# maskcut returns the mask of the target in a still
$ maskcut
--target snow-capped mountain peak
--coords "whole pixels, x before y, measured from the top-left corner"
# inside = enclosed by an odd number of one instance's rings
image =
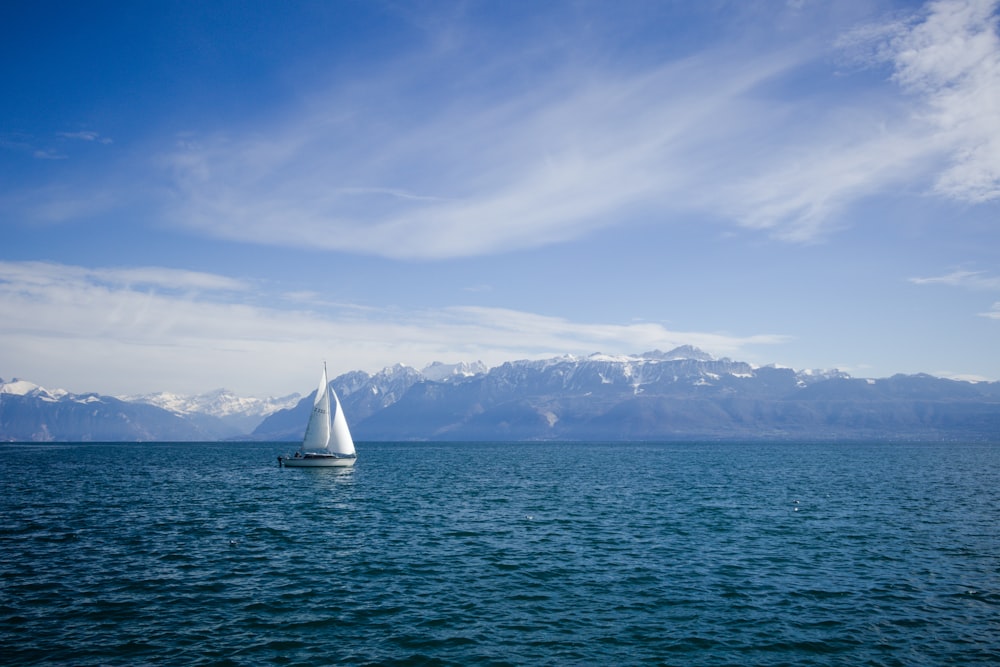
[[[692,345],[682,345],[667,352],[663,352],[659,350],[655,350],[641,354],[641,358],[665,361],[689,360],[700,361],[716,361],[715,357]]]
[[[5,382],[0,378],[0,394],[6,394],[22,396],[29,396],[41,398],[42,400],[57,401],[64,397],[68,396],[70,393],[62,389],[50,390],[28,381],[15,378],[9,382]]]
[[[149,404],[183,415],[200,413],[222,418],[238,416],[243,417],[264,417],[277,411],[294,406],[301,397],[298,393],[276,398],[272,397],[264,399],[238,396],[227,389],[218,389],[213,391],[193,396],[186,396],[165,392],[141,395],[121,396],[120,400]]]
[[[472,363],[464,362],[452,364],[445,364],[441,362],[433,362],[420,371],[421,376],[426,380],[438,382],[444,381],[450,379],[471,377],[485,373],[490,369],[481,361],[477,361]]]

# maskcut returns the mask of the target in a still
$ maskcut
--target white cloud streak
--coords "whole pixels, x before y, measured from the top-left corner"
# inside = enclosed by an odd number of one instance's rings
[[[663,207],[685,182],[691,170],[682,166],[686,137],[699,135],[694,127],[721,113],[731,98],[768,72],[749,70],[707,83],[694,83],[702,75],[682,67],[669,67],[622,84],[608,81],[567,92],[561,82],[541,91],[532,90],[488,109],[464,102],[437,118],[399,118],[379,144],[356,143],[351,112],[337,109],[289,119],[281,135],[247,140],[216,139],[197,145],[189,143],[171,159],[183,203],[175,215],[179,222],[223,237],[403,257],[433,258],[482,254],[567,240],[596,226],[620,223],[623,212],[655,203]],[[665,103],[671,89],[691,98],[686,106]],[[378,97],[360,105],[380,106],[384,101]],[[390,188],[369,183],[403,182]]]
[[[33,151],[33,158],[44,160],[64,160],[68,159],[68,155],[51,149],[38,149]]]
[[[981,313],[979,315],[986,318],[1000,320],[1000,302],[995,302],[989,311]]]
[[[932,277],[911,278],[910,282],[917,285],[940,285],[978,291],[1000,291],[1000,277],[990,275],[983,271],[956,270],[948,274]],[[1000,320],[1000,302],[996,302],[989,311],[977,313],[982,317]]]
[[[857,201],[903,184],[931,184],[937,194],[972,204],[992,200],[1000,190],[1000,55],[993,1],[951,0],[932,3],[915,19],[857,30],[836,44],[841,51],[863,47],[892,66],[897,87],[820,103],[805,96],[778,99],[764,92],[801,67],[827,55],[816,46],[717,51],[655,66],[627,69],[569,66],[543,71],[533,85],[498,96],[477,91],[393,113],[394,91],[425,87],[436,92],[437,60],[383,72],[364,84],[344,85],[308,106],[292,109],[270,132],[256,130],[187,141],[164,161],[172,173],[177,204],[170,219],[202,233],[260,243],[311,247],[384,256],[431,259],[494,253],[569,240],[596,228],[655,217],[669,221],[696,210],[793,241],[810,241],[845,223],[844,212]]]
[[[1000,39],[997,34],[997,0],[952,0],[931,3],[924,21],[896,35],[891,43],[896,70],[894,78],[905,88],[923,98],[927,105],[926,119],[939,134],[937,138],[951,151],[951,163],[938,177],[935,188],[939,193],[962,201],[981,202],[996,199],[1000,194]]]
[[[95,131],[79,131],[75,132],[61,132],[56,135],[62,138],[77,140],[88,142],[95,142],[103,144],[109,144],[114,143],[112,139],[103,136],[99,133]]]
[[[226,277],[208,273],[161,267],[89,268],[44,262],[16,262],[0,261],[0,283],[30,287],[52,288],[62,284],[77,285],[87,284],[104,286],[113,289],[131,290],[139,287],[163,290],[244,291],[251,287],[246,283]]]
[[[193,393],[223,386],[248,394],[261,395],[308,391],[315,365],[325,358],[336,373],[359,369],[373,371],[400,361],[417,367],[435,361],[483,360],[490,365],[517,358],[537,358],[566,354],[631,353],[691,343],[718,355],[736,355],[750,346],[780,344],[788,339],[779,335],[734,336],[718,333],[674,332],[658,324],[610,324],[579,322],[505,309],[457,306],[431,310],[382,309],[324,304],[309,308],[307,294],[297,294],[287,309],[249,304],[249,285],[224,276],[151,267],[123,269],[93,269],[39,262],[0,262],[0,366],[5,373],[78,391],[97,391],[120,394],[164,390]]]
[[[499,253],[568,241],[605,227],[638,223],[669,224],[706,216],[793,242],[811,242],[853,222],[852,206],[885,192],[924,192],[972,205],[995,201],[1000,193],[1000,41],[997,36],[996,0],[944,0],[930,3],[913,16],[857,29],[831,44],[815,30],[795,42],[775,32],[772,44],[732,44],[664,61],[624,62],[606,54],[573,60],[536,34],[521,50],[463,52],[471,37],[448,39],[459,46],[403,54],[396,62],[332,84],[262,120],[232,123],[224,133],[187,132],[172,150],[160,151],[153,167],[124,164],[112,177],[80,187],[62,183],[6,196],[2,204],[13,220],[59,222],[106,214],[138,200],[151,217],[196,234],[259,244],[320,249],[397,258],[436,259]],[[859,63],[890,67],[881,84],[862,76],[835,98],[795,82],[806,70],[818,77],[835,77],[820,64],[860,53]],[[65,141],[111,143],[97,131],[60,132]],[[39,159],[65,159],[63,151],[38,150]],[[525,81],[509,76],[511,70],[533,72]],[[448,23],[452,37],[465,28],[460,21]]]
[[[1000,277],[990,275],[983,271],[957,270],[943,276],[911,278],[910,282],[919,285],[943,285],[970,289],[995,291],[1000,290]]]
[[[0,149],[11,149],[29,153],[36,159],[43,160],[68,160],[70,156],[62,150],[50,146],[42,147],[35,147],[37,140],[33,137],[19,133],[13,133],[6,136],[0,136]],[[93,131],[80,131],[78,132],[60,132],[55,135],[60,140],[82,141],[89,143],[93,142],[107,145],[113,143],[111,139]],[[61,141],[59,145],[65,145],[66,141]]]

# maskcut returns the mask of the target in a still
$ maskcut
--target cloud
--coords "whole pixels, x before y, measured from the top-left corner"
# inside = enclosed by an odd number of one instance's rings
[[[299,293],[283,307],[259,307],[254,301],[266,285],[252,285],[220,275],[150,267],[94,269],[41,262],[0,262],[0,367],[6,374],[62,385],[70,390],[133,394],[160,389],[191,393],[224,386],[249,394],[289,393],[309,387],[312,367],[324,358],[337,373],[357,369],[373,371],[400,361],[418,367],[434,361],[482,360],[491,365],[518,358],[536,358],[566,354],[630,353],[691,343],[719,355],[735,355],[749,346],[780,344],[788,339],[778,335],[733,336],[719,333],[675,332],[655,323],[619,324],[579,322],[507,309],[455,306],[436,309],[373,308],[313,301],[314,295]]]
[[[888,62],[893,68],[892,79],[917,100],[914,125],[922,136],[914,136],[913,141],[922,140],[929,148],[946,154],[947,162],[935,177],[934,192],[964,202],[980,203],[1000,198],[1000,38],[997,33],[997,0],[940,0],[928,4],[924,10],[910,19],[862,28],[845,38],[843,44],[869,43],[868,59],[874,62]]]
[[[167,160],[180,204],[171,214],[177,224],[225,238],[399,257],[438,258],[492,253],[565,241],[599,227],[627,223],[639,216],[704,206],[717,196],[716,183],[745,166],[738,154],[749,127],[760,119],[750,98],[755,87],[798,62],[790,53],[767,54],[735,63],[717,54],[635,70],[565,67],[541,76],[547,80],[497,96],[484,93],[455,98],[428,109],[408,109],[404,115],[386,115],[395,102],[386,96],[402,84],[396,78],[424,80],[437,72],[387,73],[378,82],[329,96],[309,108],[291,110],[275,132],[225,135],[184,142]]]
[[[918,191],[974,205],[995,200],[1000,182],[1000,55],[996,31],[995,1],[933,1],[915,14],[857,28],[836,40],[822,21],[831,14],[826,3],[792,3],[742,13],[741,18],[769,28],[745,31],[768,39],[701,40],[699,50],[665,49],[638,57],[620,44],[639,28],[632,12],[608,22],[589,21],[586,33],[553,20],[535,23],[515,48],[497,48],[463,12],[446,18],[447,39],[426,50],[415,48],[327,76],[309,77],[310,90],[279,109],[227,122],[224,130],[186,131],[172,147],[131,153],[109,168],[82,185],[61,184],[6,197],[5,207],[27,220],[70,221],[139,202],[149,218],[195,234],[250,243],[426,260],[494,254],[571,241],[603,228],[641,224],[665,226],[707,219],[760,232],[794,243],[813,242],[862,219],[851,213],[867,198]],[[830,69],[845,62],[888,69],[882,77]],[[65,141],[111,142],[97,131],[60,132]],[[798,31],[777,29],[774,13],[796,16]],[[37,151],[40,159],[65,159],[61,151]]]
[[[935,2],[915,18],[858,29],[835,43],[835,52],[866,51],[869,61],[891,64],[893,81],[869,90],[855,85],[838,97],[813,95],[790,82],[831,55],[821,39],[715,46],[668,61],[617,62],[612,58],[561,61],[537,44],[459,70],[451,59],[462,49],[445,49],[370,72],[366,80],[339,82],[334,89],[286,112],[274,125],[186,140],[162,162],[170,170],[175,204],[168,218],[199,233],[257,243],[308,247],[401,258],[449,258],[503,252],[572,240],[599,228],[653,218],[667,223],[698,212],[795,242],[812,241],[847,223],[844,213],[861,200],[898,186],[932,183],[937,194],[974,203],[993,199],[1000,176],[1000,57],[991,2]],[[520,85],[495,73],[534,66],[537,70]],[[458,80],[446,88],[440,80],[442,68]]]
[[[933,277],[911,278],[910,282],[919,285],[935,285],[935,284],[979,290],[1000,290],[1000,277],[990,276],[986,272],[980,271],[956,270],[949,274]]]
[[[939,377],[953,380],[963,382],[979,383],[980,382],[990,382],[990,379],[982,375],[965,373],[957,373],[945,370],[932,373],[932,375]]]
[[[224,290],[233,291],[246,291],[250,287],[246,283],[226,277],[208,273],[161,267],[113,268],[89,268],[44,262],[18,262],[0,261],[0,283],[49,288],[62,284],[81,285],[85,284],[128,289],[143,288],[173,291],[187,291],[191,290],[210,291]]]
[[[844,223],[837,222],[853,203],[891,188],[931,181],[934,193],[967,203],[983,203],[1000,195],[1000,45],[996,31],[996,0],[954,0],[929,3],[924,11],[906,19],[862,26],[842,36],[835,44],[841,54],[865,65],[888,64],[894,69],[891,79],[905,95],[898,100],[886,95],[870,98],[880,106],[865,108],[866,97],[862,95],[818,121],[813,139],[800,146],[776,144],[774,158],[760,164],[760,176],[735,184],[729,213],[749,227],[773,230],[777,236],[800,242],[821,237],[826,230]]]
[[[530,340],[533,351],[529,356],[570,353],[589,354],[598,351],[620,353],[634,353],[658,348],[668,349],[687,344],[693,345],[719,356],[733,355],[751,345],[772,345],[786,342],[790,339],[784,335],[765,334],[740,337],[717,333],[682,332],[672,331],[657,323],[610,324],[581,322],[509,309],[477,307],[447,307],[432,315],[437,318],[443,315],[446,327],[457,327],[463,330],[462,336],[470,331],[478,337],[473,340],[489,341],[490,345],[516,353],[526,354],[521,341]]]
[[[906,88],[924,96],[930,111],[929,118],[951,147],[951,165],[939,176],[935,188],[942,194],[962,201],[981,202],[1000,198],[1000,41],[997,34],[996,0],[970,0],[932,3],[927,20],[896,39],[896,79]]]
[[[723,205],[726,212],[745,227],[769,230],[777,237],[792,242],[810,242],[821,238],[832,229],[845,226],[842,215],[855,201],[877,194],[888,186],[902,183],[915,177],[928,149],[915,138],[900,132],[859,136],[857,130],[833,130],[825,128],[829,135],[824,144],[811,144],[798,148],[787,149],[762,169],[759,176],[741,180],[729,188]]]
[[[1000,277],[990,275],[983,271],[956,270],[951,273],[934,277],[911,278],[910,282],[917,285],[941,285],[980,291],[1000,291]],[[979,316],[991,319],[1000,319],[1000,302],[995,302],[990,311],[978,313]]]
[[[61,132],[57,133],[57,136],[67,139],[79,140],[87,142],[95,142],[103,144],[109,144],[113,143],[112,139],[105,137],[94,131],[79,131],[75,132]]]
[[[68,159],[68,155],[56,151],[52,149],[35,149],[32,154],[36,159],[49,160],[63,160]]]
[[[991,319],[995,319],[1000,320],[1000,302],[995,302],[989,311],[981,313],[978,315]]]
[[[50,147],[37,147],[38,141],[29,135],[21,133],[7,133],[0,136],[0,148],[15,150],[29,154],[36,159],[45,160],[69,160],[69,155],[61,150]],[[108,144],[113,143],[111,139],[92,131],[82,131],[78,132],[60,132],[55,135],[61,139]]]
[[[49,224],[68,222],[78,222],[113,212],[132,196],[117,187],[101,187],[92,183],[83,189],[68,183],[55,184],[22,189],[10,194],[0,194],[0,211],[5,212],[7,220]]]

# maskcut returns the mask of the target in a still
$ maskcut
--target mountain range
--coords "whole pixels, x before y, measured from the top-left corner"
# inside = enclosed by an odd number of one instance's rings
[[[512,361],[490,369],[481,363],[433,364],[421,370],[399,364],[373,374],[355,370],[332,379],[357,441],[416,440],[755,440],[772,439],[837,440],[851,439],[943,441],[958,440],[1000,440],[1000,383],[954,381],[922,374],[863,380],[838,371],[801,371],[716,358],[686,345],[665,353],[658,350],[635,356],[566,356],[543,360]],[[50,391],[26,381],[0,382],[0,441],[177,441],[239,439],[294,441],[300,439],[315,395],[262,399],[241,398],[224,390],[189,398],[169,394],[117,397]]]

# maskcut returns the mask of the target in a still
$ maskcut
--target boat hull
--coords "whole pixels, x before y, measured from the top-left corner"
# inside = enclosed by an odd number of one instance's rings
[[[350,467],[354,465],[357,457],[313,457],[297,457],[282,458],[281,463],[284,467]]]

